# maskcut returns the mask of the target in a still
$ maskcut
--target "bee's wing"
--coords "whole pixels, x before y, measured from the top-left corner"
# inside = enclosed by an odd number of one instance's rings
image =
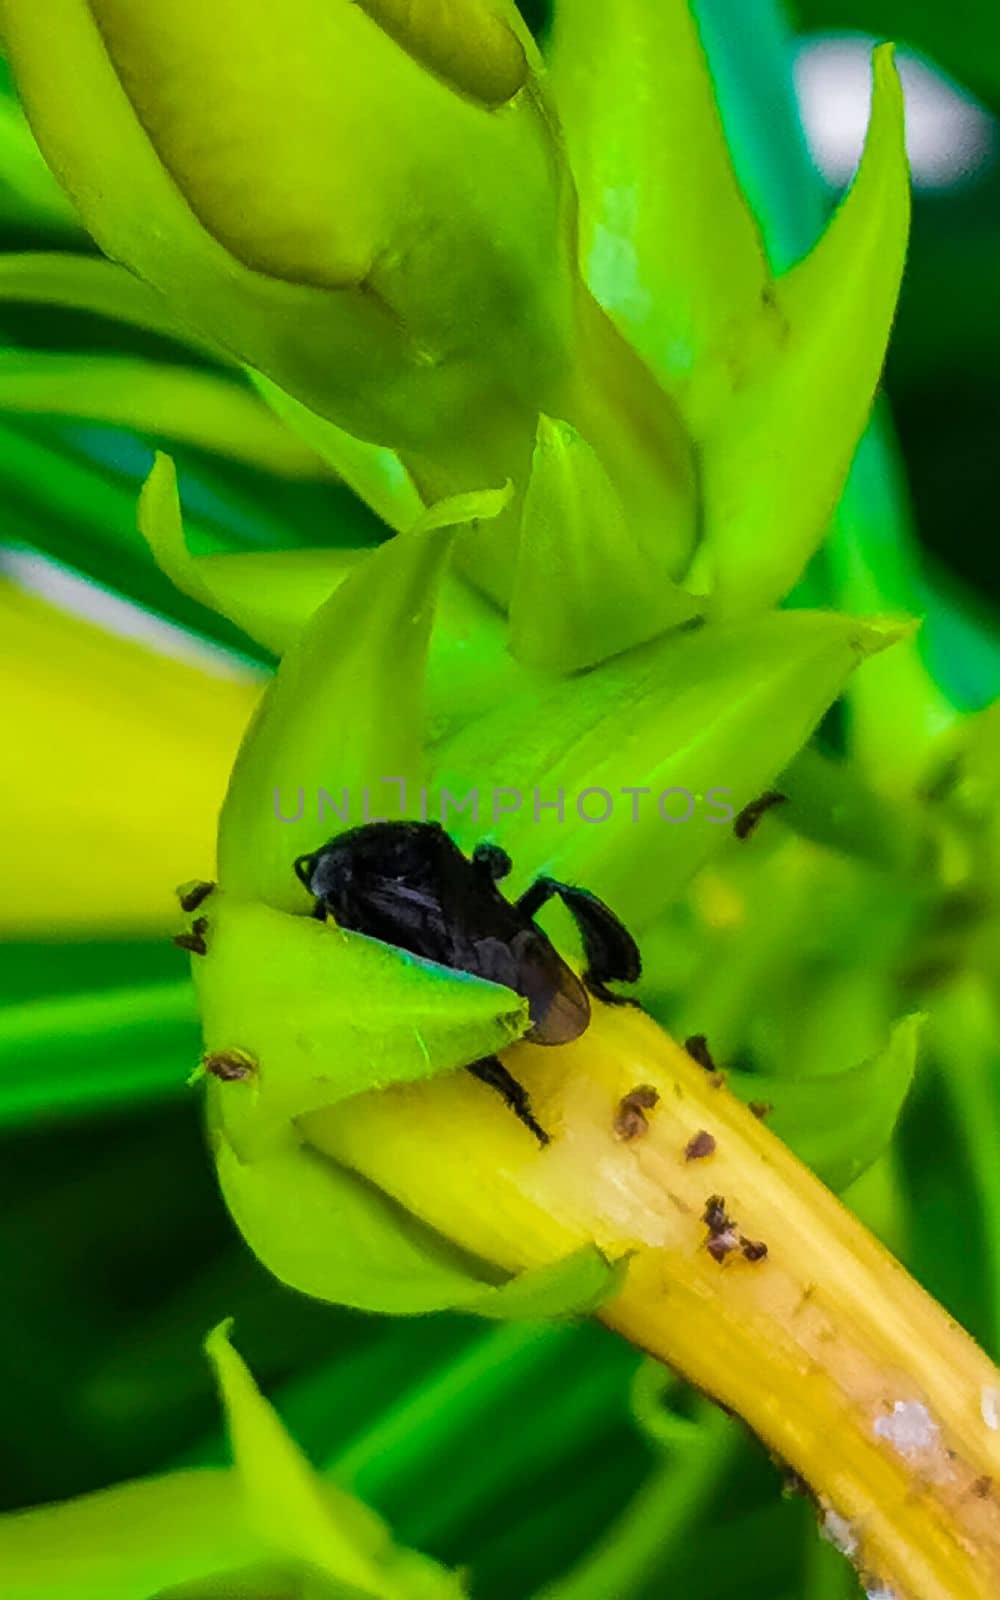
[[[519,929],[509,941],[491,936],[477,938],[470,943],[465,968],[477,975],[511,988],[528,1000],[532,1027],[526,1038],[536,1044],[552,1045],[569,1042],[578,1037],[587,1027],[590,1016],[589,998],[582,984],[544,936],[532,929]]]
[[[584,986],[547,939],[535,929],[524,929],[515,935],[510,948],[517,965],[516,989],[528,999],[532,1028],[526,1039],[536,1044],[553,1045],[571,1042],[584,1032],[590,1020],[590,1001]]]

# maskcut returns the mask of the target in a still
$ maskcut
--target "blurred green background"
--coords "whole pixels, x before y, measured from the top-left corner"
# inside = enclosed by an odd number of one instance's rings
[[[235,1316],[240,1350],[308,1452],[389,1516],[400,1538],[474,1570],[477,1596],[524,1596],[585,1557],[603,1530],[615,1527],[640,1550],[632,1595],[816,1600],[859,1592],[848,1570],[815,1539],[811,1509],[780,1494],[780,1472],[734,1424],[669,1477],[632,1415],[637,1356],[597,1326],[497,1329],[454,1315],[394,1323],[315,1305],[278,1286],[251,1260],[220,1204],[186,1077],[199,1052],[196,1023],[183,993],[187,965],[164,928],[110,930],[78,904],[71,841],[78,774],[69,766],[59,795],[38,806],[32,848],[65,860],[65,885],[25,928],[8,912],[0,958],[0,1376],[0,1497],[5,1508],[39,1503],[180,1463],[225,1459],[213,1387],[199,1342],[223,1315]],[[971,709],[994,697],[1000,676],[996,458],[1000,411],[1000,16],[977,0],[802,0],[782,11],[765,0],[703,0],[700,10],[723,100],[775,254],[788,260],[808,247],[857,157],[868,101],[865,38],[892,36],[918,59],[909,93],[916,197],[913,244],[886,381],[925,567],[942,604],[969,619],[951,637],[948,673]],[[0,127],[0,552],[11,585],[145,638],[168,657],[191,652],[191,637],[236,653],[211,659],[239,682],[266,665],[226,623],[173,590],[134,531],[134,497],[158,444],[174,454],[197,548],[244,549],[377,542],[380,524],[343,486],[299,461],[279,471],[226,456],[166,425],[119,387],[138,424],[109,426],[97,401],[60,404],[32,389],[24,353],[149,361],[161,373],[213,369],[189,349],[100,316],[29,302],[7,290],[3,257],[26,251],[92,250],[34,157],[5,82]],[[997,1356],[995,1197],[982,1183],[1000,1113],[993,1074],[971,1083],[971,1112],[929,1072],[910,1099],[892,1157],[873,1171],[861,1198],[913,1270]],[[0,638],[4,707],[14,711],[0,794],[25,796],[34,764],[16,702],[35,669],[12,629]],[[65,732],[56,715],[30,732],[37,745],[58,751]],[[0,804],[6,861],[24,851]],[[579,1600],[602,1594],[600,1575],[582,1573]],[[986,1144],[979,1163],[968,1154],[972,1121]],[[189,636],[151,632],[143,618],[173,623]],[[523,5],[532,27],[545,29],[544,6]],[[792,84],[798,83],[806,139],[795,121]],[[138,610],[109,610],[106,590]],[[170,795],[155,813],[171,829]],[[152,838],[148,872],[161,870]],[[206,702],[221,680],[205,677]]]

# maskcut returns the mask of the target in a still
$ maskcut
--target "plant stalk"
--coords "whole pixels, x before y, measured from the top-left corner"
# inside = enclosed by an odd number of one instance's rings
[[[463,1072],[359,1096],[347,1105],[300,1120],[308,1142],[368,1177],[445,1236],[490,1263],[512,1272],[548,1264],[593,1240],[610,1258],[631,1257],[623,1289],[597,1313],[604,1322],[745,1420],[762,1441],[811,1487],[825,1532],[848,1556],[869,1588],[887,1588],[896,1600],[986,1600],[1000,1593],[1000,1371],[858,1221],[724,1085],[723,1075],[702,1068],[645,1014],[595,1005],[591,1026],[577,1043],[549,1050],[521,1043],[504,1055],[553,1140],[543,1151],[490,1090]],[[630,1139],[615,1130],[621,1100],[640,1084],[659,1095]]]

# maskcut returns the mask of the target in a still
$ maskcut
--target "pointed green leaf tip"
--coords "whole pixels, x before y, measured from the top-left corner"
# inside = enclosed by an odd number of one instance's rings
[[[322,458],[393,531],[401,531],[412,526],[424,509],[420,494],[401,460],[394,451],[356,438],[307,407],[261,373],[247,368],[249,377],[262,397],[282,421]]]
[[[415,815],[422,772],[425,664],[435,604],[456,527],[497,516],[510,499],[510,485],[506,489],[461,495],[433,506],[410,532],[396,537],[370,555],[317,611],[286,655],[256,714],[239,753],[219,824],[219,881],[237,895],[289,910],[303,909],[307,900],[291,864],[340,827],[381,816]]]
[[[140,494],[137,511],[138,527],[160,569],[181,592],[231,621],[249,637],[275,654],[282,654],[289,642],[300,634],[309,618],[368,553],[342,549],[264,551],[192,555],[186,542],[174,461],[159,451]]]
[[[743,1072],[727,1072],[727,1084],[744,1101],[768,1101],[774,1105],[768,1124],[832,1190],[840,1193],[871,1166],[888,1146],[914,1079],[921,1033],[928,1017],[915,1012],[896,1023],[884,1048],[868,1061],[842,1072],[775,1077]]]
[[[246,1365],[230,1344],[231,1321],[220,1324],[205,1340],[205,1350],[214,1369],[231,1436],[235,1466],[243,1491],[246,1516],[263,1548],[295,1571],[321,1575],[336,1587],[322,1592],[348,1600],[460,1600],[466,1591],[458,1578],[427,1558],[394,1545],[387,1525],[361,1502],[315,1472],[270,1405],[260,1393]]]
[[[209,1336],[204,1347],[216,1374],[230,1432],[236,1467],[242,1482],[248,1516],[265,1544],[276,1553],[306,1563],[338,1582],[350,1584],[369,1600],[384,1600],[400,1591],[388,1587],[369,1550],[380,1524],[356,1502],[350,1502],[351,1517],[348,1523],[332,1514],[330,1500],[304,1457],[254,1383],[247,1367],[228,1341],[232,1323],[224,1321]]]
[[[735,338],[726,393],[720,390],[702,442],[705,539],[697,571],[714,586],[713,609],[725,617],[772,604],[793,585],[824,534],[866,422],[882,368],[905,260],[910,211],[902,91],[889,45],[874,54],[872,110],[863,158],[851,189],[813,252],[766,290],[756,315]]]
[[[523,509],[520,540],[510,612],[511,650],[525,665],[556,672],[575,672],[652,638],[697,614],[699,603],[669,580],[654,552],[659,529],[647,529],[644,541],[627,519],[622,501],[595,451],[574,428],[541,415],[532,470]]]
[[[423,1079],[503,1049],[528,1029],[527,1001],[512,991],[468,974],[421,960],[382,942],[334,927],[308,915],[290,915],[259,904],[237,901],[218,889],[198,914],[207,916],[206,952],[193,965],[208,1056],[239,1048],[257,1064],[248,1079],[219,1085],[226,1134],[241,1159],[249,1160],[281,1139],[295,1118],[369,1089]]]

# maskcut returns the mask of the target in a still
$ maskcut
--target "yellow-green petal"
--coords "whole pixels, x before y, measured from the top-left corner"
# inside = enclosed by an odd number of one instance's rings
[[[0,867],[4,888],[0,906],[0,925],[10,935],[75,937],[98,928],[107,935],[170,932],[177,925],[176,885],[195,876],[213,877],[215,822],[237,746],[260,694],[259,681],[220,665],[219,671],[202,670],[95,627],[6,583],[0,583],[0,668],[6,684],[4,757],[0,771],[7,799],[6,824],[0,836]]]

